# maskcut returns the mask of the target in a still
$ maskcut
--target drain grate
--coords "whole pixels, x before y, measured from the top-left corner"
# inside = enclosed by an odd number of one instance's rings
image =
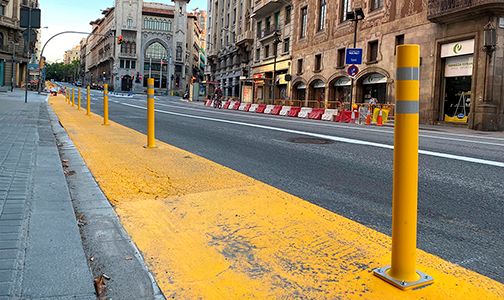
[[[292,143],[307,144],[333,144],[334,142],[334,141],[326,139],[320,138],[299,137],[296,138],[292,138],[287,140]]]

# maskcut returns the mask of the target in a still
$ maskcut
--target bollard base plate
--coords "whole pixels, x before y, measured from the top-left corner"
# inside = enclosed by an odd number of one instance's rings
[[[152,146],[144,145],[143,148],[148,149],[155,149],[159,147],[155,146]]]
[[[402,281],[394,278],[389,275],[388,272],[392,266],[385,266],[387,267],[378,268],[373,271],[374,275],[382,279],[396,287],[402,290],[409,290],[421,287],[432,284],[434,282],[434,278],[420,271],[416,271],[420,278],[419,280],[411,282]]]

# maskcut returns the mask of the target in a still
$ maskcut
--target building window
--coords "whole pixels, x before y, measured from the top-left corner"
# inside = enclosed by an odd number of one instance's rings
[[[259,21],[257,23],[257,35],[259,38],[262,37],[262,23],[263,22]]]
[[[0,32],[0,49],[4,49],[4,34]]]
[[[322,68],[322,54],[319,54],[315,55],[315,71],[320,71]]]
[[[121,58],[120,63],[120,68],[123,69],[125,65],[124,59],[123,61]]]
[[[136,69],[136,61],[131,61],[131,69]]]
[[[343,22],[347,20],[347,16],[346,13],[350,11],[351,7],[350,8],[351,2],[351,0],[341,0],[340,17],[341,22]]]
[[[266,45],[265,47],[264,54],[265,58],[268,58],[269,56],[269,49],[270,49],[269,45]]]
[[[133,26],[133,19],[129,18],[128,20],[127,18],[127,26],[128,28],[132,28]]]
[[[130,62],[131,61],[127,60],[125,62],[125,68],[128,69],[130,68]]]
[[[383,7],[383,0],[370,0],[371,2],[371,6],[370,4],[371,11],[374,10],[375,10],[379,9]]]
[[[303,7],[304,8],[301,8],[300,31],[300,38],[302,38],[306,37],[307,25],[307,7]]]
[[[266,32],[270,32],[271,26],[271,17],[267,17],[265,21],[265,30]]]
[[[303,59],[298,59],[297,62],[297,74],[302,74],[303,72]]]
[[[396,54],[396,52],[397,46],[405,44],[404,43],[404,34],[400,34],[402,35],[397,35],[395,38],[395,43],[394,54]]]
[[[280,12],[276,12],[274,16],[275,28],[275,30],[278,30],[279,28],[279,24]]]
[[[345,66],[345,54],[346,50],[345,48],[342,48],[338,49],[337,63],[337,67],[339,67],[341,68]]]
[[[368,44],[368,62],[376,62],[378,57],[378,41],[376,40],[374,41],[370,41]]]
[[[285,10],[285,24],[290,24],[291,20],[291,10],[292,10],[291,6],[287,6]]]
[[[236,23],[236,8],[234,8],[233,13],[233,25],[237,24]]]
[[[283,42],[284,47],[283,52],[285,53],[289,53],[290,49],[290,40],[291,39],[287,38],[285,39],[284,40],[284,44]]]
[[[319,10],[318,27],[318,31],[321,31],[325,29],[326,18],[327,8],[327,4],[326,0],[319,0]]]
[[[167,57],[167,51],[165,47],[161,44],[159,42],[155,42],[148,47],[146,51],[146,58],[151,59],[161,59]]]
[[[255,55],[256,61],[258,61],[260,60],[260,48],[257,48],[256,51],[256,57]]]
[[[177,45],[176,50],[176,60],[178,61],[182,61],[182,48],[181,43],[177,43],[180,45]]]

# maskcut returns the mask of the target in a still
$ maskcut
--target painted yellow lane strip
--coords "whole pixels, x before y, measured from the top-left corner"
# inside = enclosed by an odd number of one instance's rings
[[[157,149],[143,149],[147,136],[113,122],[108,126],[102,126],[101,117],[93,114],[89,117],[66,104],[62,96],[50,98],[52,106],[104,192],[115,208],[123,224],[141,251],[166,297],[178,299],[299,299],[504,299],[504,285],[422,251],[418,255],[419,268],[435,278],[435,284],[419,290],[403,292],[394,288],[373,275],[372,269],[390,263],[390,238],[385,235],[230,169],[159,141]]]

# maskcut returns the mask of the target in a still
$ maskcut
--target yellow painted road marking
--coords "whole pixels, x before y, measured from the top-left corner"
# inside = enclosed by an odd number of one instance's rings
[[[180,299],[266,299],[295,299],[299,298],[324,299],[504,299],[504,285],[422,251],[418,253],[419,268],[435,278],[435,284],[419,290],[403,292],[372,275],[372,269],[390,263],[390,238],[385,235],[225,167],[162,142],[154,149],[144,149],[145,135],[110,121],[111,126],[101,126],[101,117],[93,114],[89,117],[78,111],[65,107],[63,96],[50,98],[52,106],[104,192],[114,206],[123,224],[141,251],[166,297]]]

